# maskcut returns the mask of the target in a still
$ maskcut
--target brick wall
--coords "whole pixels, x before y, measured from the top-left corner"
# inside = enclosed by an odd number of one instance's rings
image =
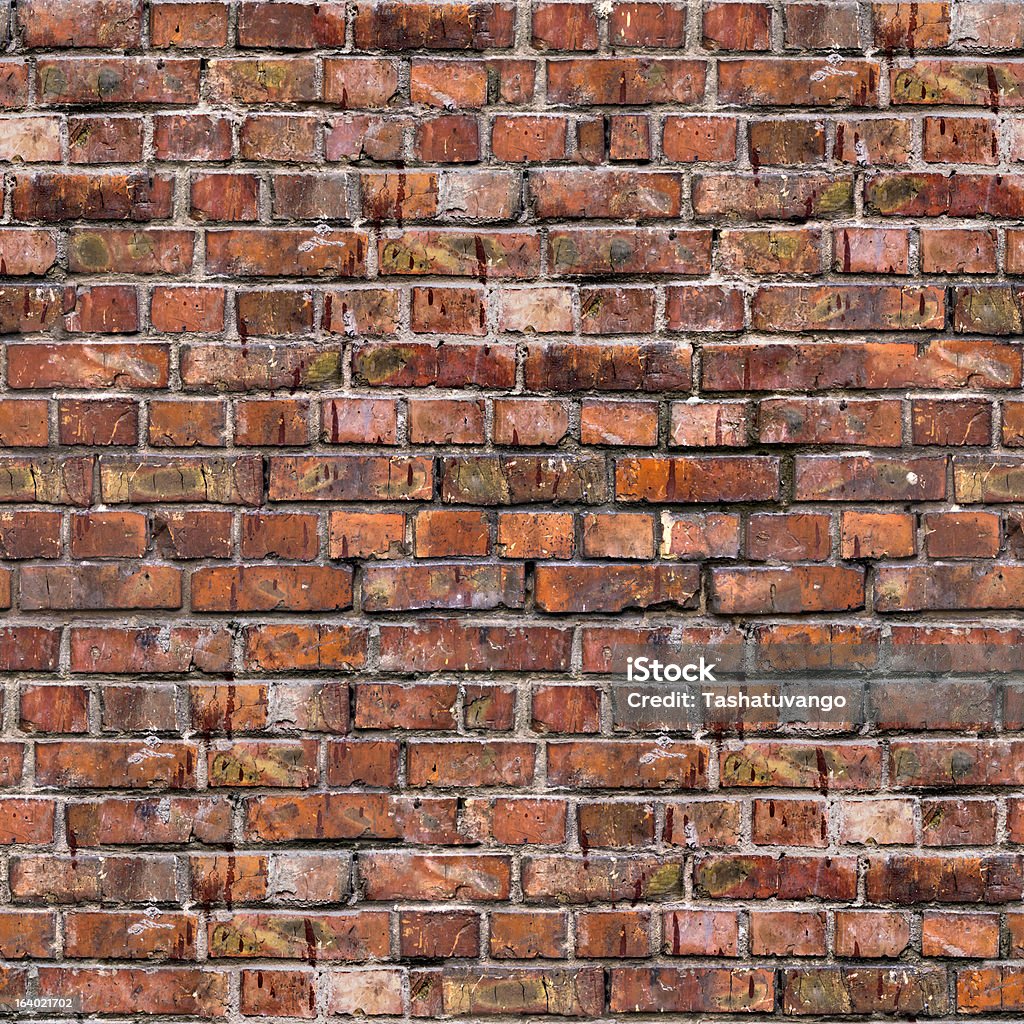
[[[27,995],[71,996],[90,1019],[145,1012],[180,1018],[479,1017],[502,1014],[614,1019],[666,1011],[688,1019],[1022,1019],[1024,982],[1024,686],[976,677],[1024,669],[1024,401],[1020,400],[1024,272],[1024,5],[1017,2],[345,3],[20,0],[2,5],[9,45],[0,60],[0,158],[6,161],[0,247],[0,557],[0,669],[5,673],[0,768],[0,1004]],[[721,728],[698,734],[624,731],[609,702],[614,652],[636,643],[760,656],[780,670],[796,647],[842,669],[878,669],[864,728]],[[921,678],[946,666],[966,674],[956,688]]]

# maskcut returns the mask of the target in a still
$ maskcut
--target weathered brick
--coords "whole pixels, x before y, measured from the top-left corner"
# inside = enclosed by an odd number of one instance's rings
[[[93,105],[98,96],[108,103],[127,103],[173,105],[193,105],[199,98],[200,66],[199,59],[137,56],[113,57],[78,56],[72,57],[39,58],[36,65],[37,87],[42,105]]]
[[[719,100],[726,105],[779,106],[872,107],[878,103],[879,65],[871,61],[851,59],[795,58],[784,60],[766,58],[722,61],[719,65]],[[729,5],[721,5],[727,12]]]
[[[653,104],[676,103],[691,104],[700,100],[704,94],[706,66],[704,61],[673,58],[608,57],[604,58],[548,60],[548,98],[551,103],[584,106],[604,104]]]
[[[19,12],[22,42],[25,46],[33,48],[95,47],[120,49],[137,48],[141,39],[142,6],[134,0],[101,0],[92,3],[77,17],[55,0],[29,0]]]

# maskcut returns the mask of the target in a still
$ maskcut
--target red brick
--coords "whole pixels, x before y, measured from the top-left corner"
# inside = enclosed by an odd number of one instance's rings
[[[152,518],[152,530],[155,547],[165,556],[186,559],[207,558],[224,558],[230,555],[232,548],[231,525],[233,515],[229,512],[203,511],[183,512],[168,511],[154,514]]]
[[[664,912],[664,952],[676,956],[704,955],[709,953],[713,955],[733,957],[738,956],[738,914],[733,911],[707,910],[675,910]]]
[[[480,148],[477,121],[470,116],[453,114],[419,121],[416,128],[414,148],[417,157],[422,161],[443,164],[476,162],[479,158]]]
[[[363,115],[351,115],[334,119],[325,140],[325,158],[332,161],[358,160],[366,158],[381,162],[398,162],[401,158],[404,142],[410,123],[405,119]],[[315,151],[315,137],[313,124],[304,119],[301,125],[294,125],[296,137],[290,148],[300,153],[304,159],[310,159]]]
[[[500,326],[502,330],[520,333],[564,333],[573,330],[572,290],[568,288],[553,287],[541,288],[532,287],[528,289],[504,289],[501,294]]]
[[[584,3],[560,2],[543,2],[534,7],[532,17],[532,43],[535,49],[550,50],[592,51],[598,49],[598,25],[597,14],[591,5]]]
[[[36,70],[40,102],[44,105],[94,105],[97,96],[102,96],[105,102],[172,105],[192,105],[199,99],[200,60],[192,58],[133,56],[99,58],[92,56],[72,57],[38,58]]]
[[[227,160],[232,154],[232,140],[231,121],[226,117],[209,114],[159,114],[154,116],[154,141],[155,153],[159,159],[208,161]],[[188,11],[191,17],[196,5],[188,4]]]
[[[567,957],[567,915],[557,912],[528,911],[524,912],[493,912],[490,916],[490,953],[497,959],[531,959],[542,957],[558,959]]]
[[[225,444],[226,407],[223,402],[194,399],[177,401],[151,401],[149,408],[149,442],[156,447],[219,446]]]
[[[703,45],[709,49],[736,50],[766,50],[770,48],[771,11],[767,4],[745,3],[712,3],[705,5],[703,17]]]
[[[412,67],[410,81],[410,97],[414,103],[423,103],[429,106],[439,106],[448,110],[470,110],[484,105],[487,100],[487,74],[484,66],[471,60],[449,60],[445,61],[415,61]]]
[[[796,493],[798,500],[810,499],[842,501],[897,501],[918,496],[930,501],[944,497],[946,490],[945,471],[946,457],[925,457],[903,460],[888,456],[866,459],[862,456],[809,456],[797,455],[796,460]]]
[[[576,944],[578,956],[605,958],[632,957],[645,957],[649,955],[651,942],[649,913],[642,911],[593,911],[578,915]]]
[[[752,840],[757,845],[777,845],[818,848],[828,846],[828,820],[825,804],[811,800],[788,800],[762,799],[754,801],[752,812]],[[824,945],[823,920],[815,926],[802,923],[795,945],[803,945],[803,955],[822,954],[818,947]],[[760,945],[762,954],[769,952],[770,937],[762,933]],[[771,931],[775,930],[772,924],[764,922]],[[783,935],[787,926],[782,923]]]
[[[219,103],[290,103],[318,99],[314,61],[303,57],[280,58],[272,57],[262,58],[234,57],[230,58],[211,58],[205,70],[205,84],[209,97]]]
[[[221,2],[179,3],[166,2],[153,3],[150,13],[150,33],[153,46],[157,48],[214,48],[223,46],[227,43],[228,27],[228,6]]]
[[[905,513],[895,512],[843,511],[841,522],[841,554],[844,559],[910,557],[916,552],[914,517]]]
[[[778,166],[798,166],[820,163],[825,154],[825,136],[823,123],[812,121],[780,120],[751,121],[748,128],[748,145],[751,164],[755,169],[763,165]]]
[[[629,502],[701,502],[711,499],[728,502],[770,499],[778,494],[778,464],[776,459],[760,457],[722,457],[631,458],[619,459],[616,463],[616,494],[619,499]]]
[[[842,176],[826,177],[814,174],[798,175],[791,173],[764,173],[748,176],[733,173],[699,174],[693,182],[693,205],[697,220],[733,221],[760,220],[803,221],[812,216],[829,218],[840,217],[853,213],[853,194],[852,181]]]
[[[837,120],[835,142],[833,153],[834,158],[846,164],[891,166],[909,163],[911,156],[911,131],[912,123],[909,119],[891,118],[844,118]]]
[[[774,973],[761,969],[738,970],[732,967],[684,968],[651,968],[613,967],[609,1004],[613,1012],[622,1012],[628,1008],[634,1012],[667,1012],[688,1013],[702,1006],[707,1006],[717,1013],[738,1009],[744,1012],[771,1012],[774,1002]]]
[[[664,121],[663,150],[666,156],[673,161],[685,163],[698,162],[730,162],[736,158],[737,122],[735,118],[688,115],[668,115]]]
[[[995,842],[996,828],[996,808],[988,802],[976,800],[937,799],[922,801],[922,833],[925,846],[976,846],[989,845]]]
[[[193,175],[191,182],[191,215],[194,220],[207,221],[256,221],[258,214],[259,182],[253,174],[211,174]]]
[[[875,44],[887,51],[903,50],[942,49],[950,39],[950,8],[947,2],[903,3],[877,3],[872,3],[872,18]]]
[[[590,445],[621,445],[641,447],[653,447],[657,444],[659,432],[657,404],[650,402],[620,402],[588,400],[582,403],[580,420],[581,442]]]
[[[490,529],[486,514],[477,511],[425,510],[416,514],[413,524],[414,534],[414,552],[417,557],[476,556],[489,554],[490,546]]]
[[[145,516],[135,512],[98,512],[72,515],[70,552],[76,558],[129,557],[141,558],[146,552],[148,541],[147,521]]]
[[[328,57],[324,61],[324,96],[328,102],[337,104],[346,109],[373,109],[387,107],[398,93],[398,67],[395,61],[377,58]]]
[[[813,1014],[832,1005],[829,993],[843,991],[849,992],[847,998],[840,997],[839,1008],[855,1013],[891,1012],[897,1004],[902,1011],[914,1015],[923,1012],[937,1014],[944,1012],[947,1002],[947,979],[945,970],[925,967],[914,969],[892,969],[881,967],[852,968],[824,967],[807,967],[800,969],[788,969],[783,972],[780,985],[784,986],[783,1013]]]
[[[278,218],[292,218],[298,220],[324,220],[347,219],[349,215],[348,180],[346,175],[324,174],[313,175],[297,174],[276,174],[272,180],[274,216]]]
[[[682,5],[673,3],[645,2],[620,2],[613,5],[609,21],[609,40],[613,45],[670,48],[682,47],[685,36],[685,11]]]
[[[403,852],[374,852],[366,855],[365,866],[368,900],[419,899],[433,900],[451,898],[457,893],[462,898],[469,898],[475,901],[507,900],[510,883],[510,864],[507,857],[496,855],[423,854]]]
[[[315,157],[320,124],[314,119],[304,114],[286,114],[262,113],[247,115],[239,131],[238,155],[247,160],[266,160],[296,162],[309,162]]]
[[[896,400],[820,399],[764,399],[758,406],[758,435],[763,444],[808,444],[829,445],[858,443],[873,447],[895,447],[900,445],[902,435],[901,404]]]
[[[848,285],[815,287],[789,286],[767,286],[758,290],[752,301],[752,324],[757,329],[769,331],[831,330],[836,331],[859,330],[910,330],[941,329],[944,325],[945,299],[942,290],[928,286],[921,288],[885,286],[875,288]]]
[[[440,444],[453,445],[482,443],[484,439],[484,404],[477,400],[413,398],[409,403],[409,439],[416,444]]]
[[[910,945],[910,923],[906,915],[888,911],[841,910],[836,913],[835,949],[838,956],[858,958],[896,958]]]
[[[358,333],[370,336],[381,336],[395,333],[397,328],[398,308],[398,293],[392,290],[380,289],[325,290],[322,327],[330,333],[351,335]]]
[[[569,433],[569,411],[565,403],[556,400],[538,399],[511,399],[494,400],[494,442],[499,445],[522,446],[555,446]]]
[[[652,227],[614,230],[586,228],[551,230],[550,237],[552,269],[556,277],[629,274],[698,274],[708,271],[710,264],[710,234],[701,230],[682,230]]]
[[[668,325],[671,330],[702,332],[735,332],[743,329],[745,317],[743,295],[738,289],[713,286],[671,286],[667,289],[666,316]]]
[[[278,914],[237,912],[225,918],[210,920],[207,925],[207,935],[211,956],[215,958],[246,958],[271,955],[280,958],[297,960],[308,957],[310,943],[314,946],[317,958],[329,961],[359,961],[386,952],[386,916],[372,911],[335,913],[321,912],[304,919],[302,915],[291,913]],[[257,938],[249,942],[242,942],[248,930],[255,930]]]
[[[631,558],[635,559],[652,558],[654,554],[654,522],[651,516],[640,514],[587,514],[582,517],[583,535],[583,553],[588,558]]]
[[[749,409],[746,403],[736,402],[674,402],[670,407],[669,436],[668,444],[672,447],[708,448],[713,447],[742,447],[746,444],[749,427]]]
[[[924,915],[922,923],[922,951],[925,956],[989,959],[997,958],[999,954],[999,924],[997,915],[983,914],[935,914],[929,913]]]
[[[150,915],[140,911],[124,912],[100,912],[79,911],[65,915],[65,954],[72,958],[161,959],[186,960],[196,956],[195,938],[197,919],[189,915],[169,913]]]
[[[748,558],[756,560],[800,561],[823,561],[828,558],[831,548],[829,516],[815,513],[799,513],[777,514],[755,513],[748,518],[745,548]]]
[[[996,233],[990,230],[980,229],[958,230],[954,229],[924,228],[921,232],[921,266],[925,273],[973,274],[994,273],[996,268]]]
[[[19,727],[26,732],[51,733],[83,733],[88,730],[89,694],[85,687],[69,685],[45,686],[26,684],[21,688],[19,706]]]
[[[22,28],[22,41],[26,47],[94,47],[118,49],[137,48],[141,40],[142,6],[134,0],[95,0],[78,17],[54,0],[28,0],[19,13],[19,22]]]
[[[400,914],[400,946],[403,957],[430,959],[475,956],[479,953],[479,920],[477,915],[470,911],[405,911]],[[492,922],[492,937],[495,931]]]
[[[534,558],[571,558],[574,547],[573,518],[571,514],[557,513],[508,512],[498,514],[497,549],[502,557],[523,559]]]
[[[924,119],[923,152],[924,160],[929,163],[964,163],[980,165],[994,165],[999,162],[997,130],[995,122],[980,118],[942,117],[929,117]]]
[[[843,273],[866,274],[896,274],[903,275],[909,273],[910,237],[906,229],[888,228],[851,228],[836,229],[833,235],[834,259],[834,269]]]
[[[532,389],[571,392],[582,390],[623,390],[638,391],[687,390],[690,384],[692,351],[689,344],[666,342],[630,343],[573,343],[549,342],[528,344],[525,369],[527,386]]]
[[[290,1018],[309,1018],[314,1015],[316,998],[314,975],[308,972],[273,970],[242,971],[240,1006],[245,1015],[284,1015]]]
[[[610,115],[609,157],[613,160],[632,161],[643,161],[651,159],[652,152],[651,147],[650,122],[646,117],[634,115]]]
[[[536,603],[541,610],[551,612],[621,611],[627,608],[644,608],[661,605],[667,605],[680,608],[693,607],[699,584],[696,574],[687,567],[622,565],[618,566],[539,566],[536,575]]]
[[[284,566],[273,568],[247,566],[239,568],[225,567],[197,569],[192,576],[192,607],[198,611],[332,611],[352,606],[351,572],[343,568]]]
[[[825,6],[814,3],[788,3],[785,7],[785,40],[787,48],[806,49],[856,49],[859,44],[858,11],[855,4],[838,2]]]
[[[569,169],[561,170],[530,171],[528,177],[534,212],[538,219],[598,218],[645,220],[678,217],[681,208],[682,196],[680,177],[674,173],[660,171]]]
[[[360,5],[355,18],[355,41],[358,48],[394,50],[426,48],[431,49],[481,50],[494,47],[506,47],[512,44],[514,25],[514,11],[511,4],[445,4],[439,9],[428,3],[416,2],[400,3],[390,0],[382,3]]]
[[[153,743],[131,740],[122,741],[63,740],[37,745],[37,781],[43,787],[86,788],[135,788],[196,789],[195,774],[196,748],[190,744],[170,741]]]
[[[548,780],[552,785],[591,788],[629,788],[654,789],[670,787],[703,788],[706,780],[707,752],[701,745],[678,743],[656,747],[652,741],[573,741],[548,745]],[[652,757],[651,752],[657,748],[663,752]]]
[[[257,513],[242,516],[241,553],[244,558],[262,559],[270,557],[278,557],[306,561],[315,559],[319,549],[318,522],[316,515],[297,513],[289,513],[278,515],[266,515]]]
[[[93,1015],[132,1013],[141,999],[151,1013],[197,1015],[223,1014],[227,1011],[228,977],[225,973],[190,967],[171,968],[165,967],[152,971],[123,967],[106,971],[93,968],[52,967],[40,972],[39,990],[42,995],[56,997],[73,985],[81,995],[82,1013]]]
[[[213,275],[250,277],[277,276],[330,276],[355,277],[362,276],[366,245],[365,239],[359,232],[337,231],[317,232],[313,229],[296,228],[271,230],[251,229],[227,229],[207,232],[207,268]]]
[[[825,916],[821,911],[766,911],[756,910],[751,912],[750,927],[751,953],[756,956],[824,956],[826,951]]]
[[[0,513],[0,551],[5,559],[58,558],[62,547],[61,530],[62,515],[58,512],[35,511],[27,512]]]
[[[331,558],[386,558],[399,556],[404,549],[405,519],[401,513],[386,513],[332,512],[329,527],[329,549]]]
[[[799,58],[785,59],[754,59],[725,60],[719,64],[719,101],[730,105],[779,106],[872,107],[877,105],[879,66],[872,61],[852,59]]]
[[[152,324],[158,330],[170,333],[218,333],[224,328],[224,291],[218,288],[158,286],[153,289],[150,314]]]
[[[621,58],[572,59],[548,62],[548,100],[555,104],[592,105],[694,103],[703,96],[706,70],[704,61],[669,58]]]
[[[316,46],[335,47],[344,46],[346,22],[344,4],[326,3],[313,6],[300,3],[262,2],[258,0],[241,3],[239,14],[238,37],[239,44],[246,47],[284,49],[307,49]]]
[[[571,857],[564,855],[530,856],[523,864],[523,894],[532,902],[555,896],[567,903],[609,902],[619,900],[673,900],[681,894],[682,864],[678,859],[657,861],[649,856],[633,855],[627,858],[612,856]],[[653,870],[660,862],[662,870]]]
[[[738,516],[729,514],[687,515],[675,515],[665,511],[661,517],[662,531],[661,557],[670,559],[701,560],[705,558],[721,558],[736,557],[739,553],[741,540],[740,521]]]
[[[439,333],[457,335],[481,336],[487,333],[485,299],[481,292],[473,289],[441,288],[413,288],[411,300],[411,329],[416,333]]]
[[[600,692],[593,688],[580,686],[566,687],[551,687],[541,686],[534,688],[532,699],[532,727],[538,732],[571,733],[596,733],[600,726]]]
[[[864,578],[860,572],[849,568],[792,566],[784,569],[716,569],[713,573],[713,606],[716,611],[727,614],[770,614],[818,611],[848,611],[863,607],[865,599]]]
[[[444,276],[491,278],[511,278],[534,275],[539,266],[539,236],[530,232],[487,231],[478,233],[430,228],[408,231],[398,236],[378,239],[378,253],[381,271],[385,275],[416,275],[433,274]]]
[[[655,828],[654,809],[653,804],[610,802],[581,804],[578,809],[578,829],[581,847],[586,851],[593,847],[612,848],[640,847],[648,845],[654,840]]]

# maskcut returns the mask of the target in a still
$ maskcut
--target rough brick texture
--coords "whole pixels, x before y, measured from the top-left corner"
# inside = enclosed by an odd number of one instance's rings
[[[745,1020],[1024,1020],[1024,689],[987,674],[1022,671],[1024,588],[1024,229],[1024,6],[1015,0],[679,2],[17,0],[0,4],[0,158],[6,162],[0,244],[0,672],[0,1005],[26,995],[74,996],[85,1019],[510,1018]],[[760,655],[782,670],[790,643],[814,649],[822,666],[883,669],[869,696],[868,724],[814,732],[729,725],[698,735],[632,731],[612,716],[611,652],[637,640]],[[947,666],[973,676],[953,691],[923,679]],[[913,689],[889,688],[887,672],[917,678]]]

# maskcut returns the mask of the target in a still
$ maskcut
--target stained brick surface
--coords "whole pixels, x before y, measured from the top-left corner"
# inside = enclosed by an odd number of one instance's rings
[[[72,996],[86,1019],[564,1018],[568,1019],[1024,1020],[1024,689],[1012,674],[1024,670],[1024,404],[1020,399],[1024,308],[1024,4],[999,0],[899,3],[835,0],[608,2],[21,0],[0,3],[0,138],[4,199],[0,230],[0,711],[0,1011],[24,996]],[[671,652],[685,643],[784,673],[798,650],[818,669],[875,670],[866,719],[805,730],[723,721],[709,731],[634,729],[610,702],[616,651],[634,644]]]

